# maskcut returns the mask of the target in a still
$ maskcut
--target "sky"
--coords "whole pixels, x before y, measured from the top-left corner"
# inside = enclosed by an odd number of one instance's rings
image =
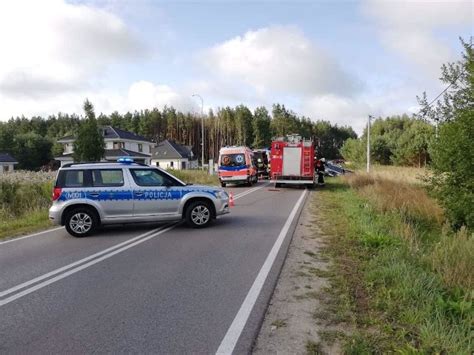
[[[474,31],[474,6],[472,1],[394,1],[372,0],[350,1],[289,1],[215,1],[87,0],[83,1],[45,0],[2,0],[0,4],[0,121],[22,115],[29,117],[36,115],[46,116],[60,112],[81,114],[83,101],[87,98],[94,104],[97,113],[123,112],[156,107],[173,106],[179,110],[200,113],[201,101],[192,94],[199,94],[203,99],[205,109],[245,104],[252,109],[263,105],[270,109],[273,103],[281,103],[299,115],[351,126],[360,134],[369,115],[382,116],[416,112],[418,108],[416,97],[426,91],[429,98],[433,98],[446,87],[439,81],[441,64],[460,59],[462,51],[459,36],[469,41]]]

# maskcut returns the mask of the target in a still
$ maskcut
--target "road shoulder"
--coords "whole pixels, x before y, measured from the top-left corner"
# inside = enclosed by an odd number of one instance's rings
[[[309,197],[300,216],[286,259],[253,350],[254,354],[284,353],[303,354],[338,353],[342,352],[337,340],[339,334],[346,333],[349,327],[344,321],[344,303],[330,294],[332,279],[332,264],[326,255],[327,240],[328,236],[324,235],[322,226],[324,222],[318,209],[319,204],[318,191],[313,191]]]

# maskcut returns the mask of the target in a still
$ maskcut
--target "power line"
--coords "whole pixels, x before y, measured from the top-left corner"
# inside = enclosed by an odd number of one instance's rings
[[[419,110],[419,112],[415,115],[417,116],[421,113],[423,112],[423,117],[426,113],[426,109],[428,108],[439,98],[453,85],[454,85],[464,72],[465,71],[461,68],[460,72],[459,73],[447,87],[426,106]],[[472,36],[470,40],[471,42],[468,46],[471,50],[472,46]]]
[[[423,113],[423,117],[426,113],[426,110],[448,90],[451,86],[455,84],[456,82],[460,77],[463,73],[462,69],[460,72],[448,86],[428,104],[426,106],[419,110],[419,112],[415,115],[418,116],[422,111]]]

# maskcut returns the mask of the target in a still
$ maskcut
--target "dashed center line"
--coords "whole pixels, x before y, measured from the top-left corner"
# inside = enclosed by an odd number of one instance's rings
[[[169,224],[152,230],[130,239],[101,251],[89,256],[59,268],[5,290],[0,292],[0,307],[58,281],[76,273],[113,256],[124,251],[140,244],[148,240],[156,237],[174,228],[179,223],[175,223],[170,226]],[[254,192],[268,185],[268,184],[267,184],[250,189],[238,194],[234,199],[241,198]]]

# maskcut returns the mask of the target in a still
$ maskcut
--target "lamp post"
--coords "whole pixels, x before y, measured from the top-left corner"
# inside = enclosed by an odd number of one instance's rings
[[[367,133],[367,173],[371,172],[370,171],[370,124],[372,118],[374,118],[370,115],[368,116]]]
[[[202,134],[201,138],[202,142],[201,141],[202,155],[202,169],[204,169],[204,122],[203,117],[204,119],[203,110],[203,98],[198,94],[193,94],[192,97],[198,97],[201,101],[201,126]]]

